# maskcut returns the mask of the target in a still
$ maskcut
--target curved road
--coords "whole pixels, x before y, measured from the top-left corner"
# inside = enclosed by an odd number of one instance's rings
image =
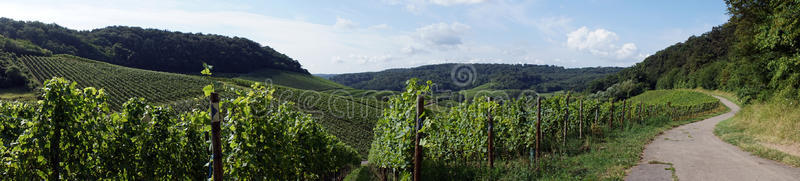
[[[780,163],[755,156],[723,141],[713,134],[714,126],[721,121],[733,117],[741,108],[724,98],[714,96],[732,110],[730,112],[701,121],[680,126],[667,131],[657,137],[649,144],[645,148],[642,159],[638,165],[632,168],[625,180],[672,180],[673,172],[668,168],[673,167],[679,180],[793,180],[800,180],[800,168],[791,167]]]

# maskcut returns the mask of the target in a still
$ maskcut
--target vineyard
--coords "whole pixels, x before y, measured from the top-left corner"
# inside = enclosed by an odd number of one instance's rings
[[[154,103],[165,103],[200,96],[202,87],[210,82],[201,78],[186,75],[143,70],[124,67],[67,55],[57,55],[51,57],[29,56],[18,57],[16,63],[22,67],[26,67],[31,76],[35,78],[37,82],[42,83],[46,80],[56,77],[61,77],[78,82],[78,86],[83,87],[97,87],[105,89],[109,97],[110,106],[115,109],[120,107],[127,99],[134,97],[140,97]]]
[[[95,87],[104,89],[111,110],[117,111],[121,109],[124,102],[133,97],[143,98],[153,104],[166,104],[178,111],[185,112],[208,107],[208,100],[202,97],[202,87],[212,81],[195,76],[144,70],[119,66],[67,55],[58,55],[50,57],[26,56],[16,58],[12,62],[28,71],[32,78],[41,85],[43,81],[55,77],[64,77],[69,80],[75,80],[78,88]],[[323,92],[298,89],[276,85],[271,85],[276,91],[274,96],[277,102],[295,102],[298,109],[305,113],[311,114],[318,123],[323,125],[326,130],[354,148],[365,158],[369,147],[369,142],[372,138],[372,128],[385,104],[373,98],[361,97],[341,96]],[[236,91],[243,92],[251,90],[250,85],[257,82],[249,80],[222,78],[213,78],[214,81],[225,82],[225,88],[219,90],[222,97],[232,99],[237,97]]]
[[[294,102],[296,108],[305,113],[311,114],[314,119],[326,128],[327,132],[337,136],[341,140],[356,149],[364,159],[366,158],[372,138],[372,131],[375,120],[377,120],[386,104],[369,97],[363,97],[341,96],[323,92],[317,91],[297,89],[274,84],[269,86],[274,89],[274,98],[280,102]],[[251,85],[257,83],[249,80],[234,78],[235,79],[218,78],[214,78],[215,81],[224,82],[235,90],[223,90],[221,97],[234,99],[236,96],[235,92],[244,90]],[[180,111],[190,111],[202,107],[207,107],[208,101],[204,99],[190,99],[171,103],[170,105]]]
[[[168,107],[151,105],[141,98],[132,98],[124,103],[119,112],[111,112],[105,91],[89,87],[78,90],[77,83],[58,78],[44,81],[42,100],[34,103],[0,102],[0,159],[5,164],[0,164],[0,178],[19,180],[39,179],[94,180],[104,179],[117,180],[201,180],[208,177],[210,156],[208,135],[210,118],[207,111],[177,112]],[[225,176],[230,179],[289,180],[331,179],[341,174],[351,165],[358,164],[360,159],[356,151],[329,134],[307,114],[296,111],[292,102],[281,102],[273,98],[275,90],[255,83],[248,92],[237,92],[235,98],[221,100],[223,166]]]
[[[694,105],[703,103],[708,102],[713,102],[718,100],[705,94],[691,90],[675,89],[677,90],[654,90],[648,91],[636,96],[630,98],[630,101],[638,102],[642,102],[646,104],[655,104],[667,102],[670,102],[674,105]]]
[[[415,144],[415,137],[419,136],[419,143],[425,163],[447,167],[468,166],[480,168],[484,165],[491,167],[494,160],[524,159],[531,162],[539,160],[540,156],[546,154],[562,154],[582,145],[566,144],[573,140],[602,139],[604,135],[653,123],[644,120],[656,117],[665,117],[674,120],[684,119],[691,115],[718,108],[720,104],[717,100],[703,99],[692,104],[674,105],[670,102],[652,103],[645,104],[641,102],[570,98],[570,94],[554,95],[547,98],[535,97],[524,97],[508,100],[493,100],[487,97],[477,97],[470,101],[464,101],[456,106],[445,110],[423,109],[421,113],[416,110],[425,106],[418,99],[429,100],[431,82],[424,84],[412,79],[408,83],[407,90],[389,100],[389,106],[384,112],[384,117],[377,122],[374,131],[374,138],[369,156],[369,162],[379,169],[380,175],[398,178],[410,177],[414,166]],[[417,123],[416,115],[421,115],[421,123]],[[531,164],[529,169],[537,169],[537,164]]]

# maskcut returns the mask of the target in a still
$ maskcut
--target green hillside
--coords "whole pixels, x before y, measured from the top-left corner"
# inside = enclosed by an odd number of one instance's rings
[[[37,56],[26,56],[15,58],[15,64],[27,71],[32,79],[39,84],[53,77],[61,77],[78,82],[80,87],[91,87],[104,88],[109,97],[109,101],[112,107],[117,107],[131,97],[141,97],[150,102],[159,103],[165,103],[195,97],[202,95],[202,87],[211,82],[198,77],[180,74],[153,71],[130,68],[63,54],[49,57]]]
[[[487,88],[500,90],[505,89],[534,90],[538,92],[552,92],[566,90],[583,91],[587,83],[593,80],[598,79],[617,72],[623,68],[611,67],[568,68],[546,65],[516,64],[436,64],[410,68],[392,69],[376,72],[371,72],[344,74],[335,75],[329,79],[340,84],[358,89],[401,91],[405,86],[405,82],[413,77],[422,80],[431,80],[438,84],[433,88],[437,91],[457,91],[470,89],[481,86],[488,86]],[[491,85],[484,85],[491,82]]]
[[[301,73],[268,68],[240,75],[237,78],[249,80],[257,82],[263,82],[270,81],[275,84],[282,85],[294,88],[310,90],[321,90],[342,89],[349,88],[347,87],[321,77]]]

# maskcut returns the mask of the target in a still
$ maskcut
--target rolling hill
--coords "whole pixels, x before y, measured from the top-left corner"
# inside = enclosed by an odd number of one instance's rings
[[[438,64],[436,65],[427,65],[413,68],[391,69],[378,72],[370,72],[335,75],[329,79],[335,82],[358,89],[400,91],[404,88],[406,80],[415,77],[421,80],[431,80],[437,83],[436,90],[442,90],[457,91],[470,89],[482,86],[488,86],[485,88],[498,90],[507,89],[534,90],[538,92],[553,92],[563,90],[571,90],[580,91],[585,88],[584,84],[595,79],[601,78],[623,69],[614,67],[580,68],[568,68],[544,65],[513,64]]]

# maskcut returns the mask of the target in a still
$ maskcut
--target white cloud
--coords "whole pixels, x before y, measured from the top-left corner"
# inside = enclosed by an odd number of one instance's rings
[[[441,23],[433,24],[416,29],[416,38],[420,40],[425,44],[432,46],[435,48],[451,48],[459,45],[463,43],[461,37],[471,28],[467,25],[456,22],[449,24],[445,23]]]
[[[344,60],[339,56],[333,56],[331,59],[332,63],[339,64],[344,63]]]
[[[374,56],[366,55],[360,55],[350,54],[350,55],[344,58],[337,56],[332,57],[332,62],[338,64],[346,63],[365,64],[372,63],[370,64],[379,63],[377,64],[383,63],[387,63],[391,61],[396,58],[394,56],[389,54],[383,55],[372,55]]]
[[[385,24],[377,24],[379,25],[374,25],[369,27],[369,29],[379,30],[386,29],[390,29],[391,27],[389,25]]]
[[[334,25],[335,28],[340,29],[352,29],[356,27],[358,25],[352,21],[348,19],[340,18],[342,17],[337,17],[336,23]]]
[[[545,36],[545,39],[551,42],[555,42],[551,37],[563,35],[561,33],[567,32],[569,28],[569,25],[572,21],[572,19],[567,17],[561,16],[555,17],[549,17],[541,18],[533,23],[538,30]]]
[[[413,13],[417,14],[427,9],[427,6],[431,5],[444,6],[468,5],[483,3],[489,0],[383,0],[383,2],[392,5],[397,5],[402,6],[406,10]]]
[[[412,46],[406,46],[402,50],[401,49],[402,53],[409,55],[424,54],[429,52],[422,49]]]
[[[475,4],[484,2],[487,0],[430,0],[431,3],[444,6],[458,5],[463,4]]]
[[[580,50],[594,50],[602,48],[609,45],[614,41],[618,40],[618,36],[613,32],[603,29],[597,29],[593,31],[589,31],[589,29],[585,26],[567,34],[567,47],[574,48]]]
[[[600,28],[601,29],[590,30],[585,26],[567,34],[567,40],[566,45],[567,47],[581,51],[587,51],[595,55],[601,56],[612,57],[619,59],[625,59],[632,58],[638,51],[638,49],[634,43],[626,43],[621,46],[616,44],[619,39],[617,34],[608,30]]]
[[[616,51],[615,52],[617,58],[620,59],[631,57],[634,53],[638,51],[638,50],[635,44],[631,43],[626,43]]]

